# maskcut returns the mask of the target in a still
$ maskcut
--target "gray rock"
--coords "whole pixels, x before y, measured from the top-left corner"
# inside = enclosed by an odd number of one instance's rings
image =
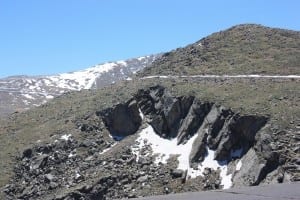
[[[220,132],[220,137],[218,146],[215,153],[215,159],[220,161],[227,160],[231,160],[231,153],[234,149],[239,147],[243,149],[243,153],[247,151],[254,144],[255,140],[256,133],[266,124],[268,118],[261,116],[254,116],[250,115],[246,116],[241,116],[238,114],[236,114],[227,121]]]
[[[28,148],[24,150],[23,153],[23,158],[30,158],[31,157],[33,152],[31,148]]]
[[[199,101],[195,99],[193,102],[187,115],[183,121],[181,126],[178,132],[177,141],[178,144],[180,144],[187,140],[190,137],[194,135],[201,125],[202,124],[205,117],[209,112],[211,108],[212,104],[207,102],[202,103]]]
[[[56,178],[51,174],[45,174],[44,177],[45,177],[45,181],[50,182],[54,180],[52,179]]]
[[[181,178],[183,176],[184,172],[183,170],[179,169],[175,169],[171,171],[171,176],[174,178]]]
[[[139,106],[144,114],[147,115],[150,120],[149,122],[152,126],[156,133],[162,137],[167,138],[172,138],[176,137],[181,120],[185,117],[188,111],[194,97],[183,97],[177,98],[172,96],[166,89],[161,86],[155,86],[147,90],[139,90],[138,94],[134,96],[137,101]]]
[[[265,174],[265,170],[267,163],[267,161],[259,157],[258,155],[252,147],[242,159],[242,164],[243,162],[242,168],[234,175],[233,180],[234,186],[251,186],[256,185],[264,178]]]
[[[199,163],[203,161],[207,153],[206,141],[207,139],[207,133],[203,132],[205,131],[196,132],[199,134],[193,143],[191,151],[189,155],[189,162],[191,167],[193,167],[193,164],[195,164]]]
[[[34,160],[31,168],[34,169],[40,169],[46,166],[46,165],[48,161],[48,156],[46,155],[39,155],[41,156],[36,157],[36,159]]]
[[[144,176],[139,177],[137,180],[138,183],[142,183],[147,182],[149,178],[148,175],[144,175]]]
[[[141,124],[142,120],[139,114],[139,110],[136,101],[132,100],[130,100],[124,104],[119,104],[114,107],[114,108],[103,110],[105,111],[100,112],[100,116],[101,115],[104,122],[111,134],[112,135],[116,138],[122,139],[122,138],[135,133],[137,131]]]

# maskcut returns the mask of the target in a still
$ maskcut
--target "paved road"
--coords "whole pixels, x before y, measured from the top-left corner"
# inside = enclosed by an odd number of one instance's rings
[[[159,196],[139,198],[135,200],[300,200],[300,182],[295,182],[297,183],[283,184],[269,185],[252,187],[238,188],[226,190],[222,190],[202,192],[194,192],[188,193],[174,194]]]

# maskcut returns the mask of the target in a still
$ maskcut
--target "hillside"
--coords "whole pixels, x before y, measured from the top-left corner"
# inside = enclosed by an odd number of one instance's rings
[[[126,198],[183,192],[218,189],[241,186],[300,181],[299,159],[300,155],[299,143],[300,137],[300,112],[299,108],[300,96],[299,79],[255,78],[204,78],[198,77],[141,79],[136,76],[133,80],[120,82],[95,90],[72,91],[57,97],[42,105],[24,112],[11,114],[8,118],[0,120],[0,175],[0,186],[6,199],[22,198],[27,199],[105,199]],[[154,74],[160,61],[162,69],[168,65],[162,61],[173,53],[167,53],[153,64],[153,72],[149,73],[150,67],[137,75],[162,75],[163,73]],[[287,68],[284,74],[297,74],[294,68]],[[170,74],[176,75],[177,66],[173,64],[174,68]],[[254,25],[258,29],[277,30]],[[218,42],[211,39],[211,43]],[[228,34],[226,30],[223,34]]]
[[[259,25],[245,24],[247,25],[238,25],[223,31],[218,32],[213,34],[183,48],[179,48],[170,52],[166,53],[159,59],[154,62],[152,66],[139,73],[139,77],[154,75],[188,75],[211,74],[226,74],[230,75],[249,74],[265,74],[274,75],[278,74],[283,75],[300,74],[300,32],[288,30],[266,27]]]
[[[117,82],[123,80],[130,80],[135,73],[150,65],[160,54],[145,56],[131,59],[105,63],[96,65],[82,70],[54,75],[40,76],[16,76],[0,79],[0,117],[2,117],[17,111],[19,112],[42,104],[53,98],[69,91],[78,91],[84,89],[94,89],[103,87]]]

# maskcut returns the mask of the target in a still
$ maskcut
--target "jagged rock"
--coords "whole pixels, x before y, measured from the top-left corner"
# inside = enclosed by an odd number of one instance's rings
[[[46,155],[41,155],[37,157],[36,156],[35,160],[34,160],[31,168],[34,169],[40,169],[46,166],[46,165],[48,161],[48,156]]]
[[[266,124],[268,118],[261,116],[251,116],[253,115],[245,116],[241,116],[237,114],[230,118],[229,122],[224,124],[223,129],[218,133],[222,135],[221,136],[220,141],[216,150],[215,155],[215,159],[220,161],[227,160],[231,159],[231,152],[235,149],[242,147],[242,151],[245,152],[254,144],[255,138],[256,133]]]
[[[243,166],[234,176],[233,178],[233,182],[235,186],[251,186],[256,185],[265,177],[266,173],[267,161],[264,159],[259,157],[259,156],[252,147],[242,159]]]
[[[205,117],[209,112],[211,108],[212,104],[212,103],[207,102],[201,103],[199,100],[195,99],[192,104],[187,115],[183,121],[181,126],[178,132],[177,141],[178,145],[182,143],[190,137],[194,135],[201,125]]]
[[[142,111],[145,115],[149,115],[151,119],[150,123],[157,134],[163,137],[167,138],[171,137],[175,137],[177,132],[180,120],[182,116],[181,109],[180,99],[175,98],[167,91],[163,87],[159,86],[155,86],[150,88],[149,90],[139,90],[139,91],[135,98],[138,102],[138,104]]]
[[[207,115],[203,121],[202,125],[201,126],[197,131],[197,137],[194,142],[192,148],[191,152],[189,156],[190,165],[193,167],[193,165],[196,165],[204,160],[205,156],[207,152],[207,146],[209,147],[213,139],[219,132],[223,125],[226,118],[227,117],[228,117],[231,112],[223,107],[222,106],[218,106],[214,104],[211,108],[210,112]]]
[[[142,120],[139,114],[139,110],[136,101],[130,99],[127,103],[123,104],[119,104],[115,106],[115,107],[111,109],[107,109],[101,112],[100,113],[101,116],[105,124],[112,135],[118,137],[124,137],[133,134],[137,131],[141,124]]]
[[[207,138],[207,134],[205,131],[196,132],[198,133],[198,135],[194,142],[193,141],[192,149],[189,155],[189,163],[192,168],[196,167],[194,165],[199,163],[203,161],[207,153],[206,142]]]

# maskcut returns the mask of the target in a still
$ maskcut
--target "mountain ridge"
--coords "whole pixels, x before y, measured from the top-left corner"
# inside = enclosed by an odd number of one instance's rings
[[[131,80],[131,77],[138,71],[152,63],[161,54],[157,54],[142,57],[101,64],[81,70],[67,73],[63,73],[55,75],[33,76],[28,76],[24,75],[7,77],[7,78],[0,79],[0,96],[1,100],[0,107],[0,116],[4,116],[15,111],[22,111],[35,106],[38,106],[57,96],[61,95],[66,92],[76,90],[99,88],[109,85],[122,80]]]

